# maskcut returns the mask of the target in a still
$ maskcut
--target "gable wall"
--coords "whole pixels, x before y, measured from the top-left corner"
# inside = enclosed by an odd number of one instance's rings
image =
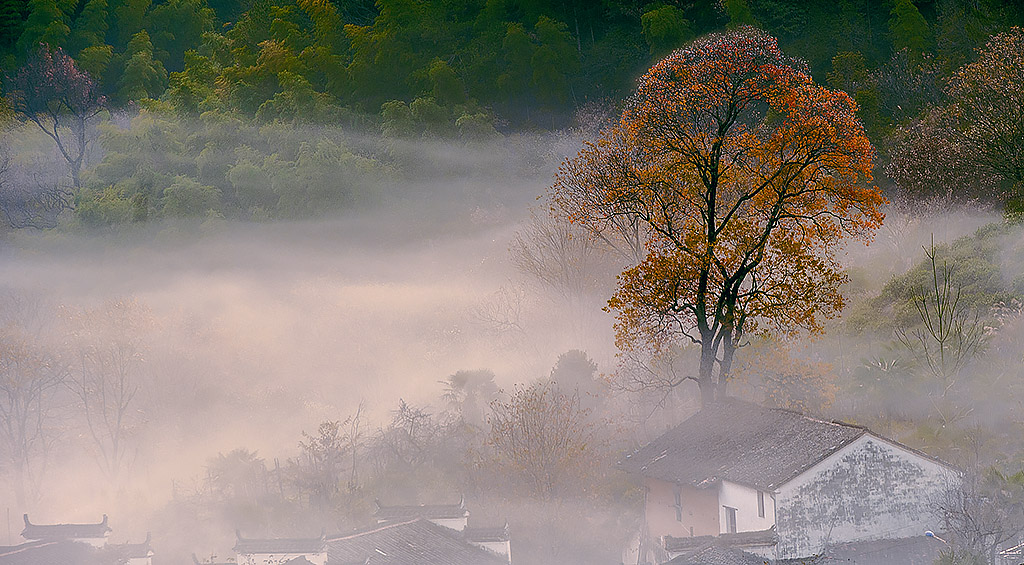
[[[865,435],[779,488],[776,497],[776,522],[779,539],[777,559],[805,557],[820,553],[826,545],[861,540],[902,538],[922,535],[925,530],[942,530],[931,509],[932,502],[959,481],[957,474],[949,468],[869,434]]]
[[[428,518],[429,521],[437,525],[457,531],[464,531],[468,524],[468,515],[456,518]]]
[[[719,496],[719,513],[720,533],[726,533],[727,525],[725,510],[726,506],[737,509],[737,532],[759,531],[771,528],[775,523],[775,503],[770,492],[764,492],[764,518],[758,516],[758,504],[757,489],[723,480],[720,485]]]
[[[675,501],[675,483],[651,478],[645,478],[645,484],[648,489],[645,510],[649,535],[656,540],[666,535],[677,537],[689,537],[692,526],[694,536],[709,535],[717,535],[720,531],[719,527],[718,494],[717,488],[701,489],[690,486],[680,486],[682,517],[681,521],[677,520]]]

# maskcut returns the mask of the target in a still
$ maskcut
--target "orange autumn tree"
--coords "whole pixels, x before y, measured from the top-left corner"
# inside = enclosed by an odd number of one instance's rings
[[[804,63],[782,54],[774,38],[755,28],[744,27],[725,33],[706,36],[657,63],[642,79],[619,119],[562,166],[551,189],[553,213],[584,225],[602,239],[628,218],[645,227],[646,258],[620,275],[618,288],[607,307],[616,314],[616,342],[624,357],[646,356],[655,359],[688,342],[699,346],[700,358],[696,373],[658,381],[668,387],[695,380],[705,405],[725,395],[735,351],[746,333],[761,331],[793,335],[801,331],[820,332],[824,321],[844,305],[839,289],[845,277],[834,255],[846,236],[867,240],[883,220],[883,196],[870,183],[874,151],[855,112],[856,106],[848,95],[815,85]]]

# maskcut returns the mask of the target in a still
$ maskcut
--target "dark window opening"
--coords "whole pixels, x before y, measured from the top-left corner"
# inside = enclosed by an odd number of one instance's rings
[[[764,491],[757,491],[758,512],[758,516],[764,519],[765,515],[765,508]]]

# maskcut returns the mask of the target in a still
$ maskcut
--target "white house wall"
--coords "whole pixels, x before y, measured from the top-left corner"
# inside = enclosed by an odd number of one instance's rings
[[[428,518],[429,521],[437,525],[458,531],[464,531],[468,524],[468,516],[453,518]]]
[[[499,555],[507,559],[510,564],[511,562],[511,558],[510,541],[503,541],[483,542],[469,541],[470,544],[483,549],[497,555]]]
[[[719,515],[720,533],[727,533],[727,523],[725,513],[725,506],[737,509],[736,518],[737,532],[768,530],[775,522],[775,504],[770,493],[764,492],[764,518],[758,516],[758,491],[752,488],[723,480],[720,485],[719,494]]]
[[[326,551],[317,553],[284,553],[268,554],[260,553],[250,554],[236,553],[237,561],[238,565],[280,565],[292,560],[303,557],[314,565],[326,565],[327,555]]]
[[[777,559],[805,557],[820,553],[827,545],[860,540],[901,538],[921,535],[927,530],[942,529],[931,509],[934,501],[958,482],[957,473],[945,466],[869,434],[865,435],[780,487],[776,496],[776,523],[779,539]]]

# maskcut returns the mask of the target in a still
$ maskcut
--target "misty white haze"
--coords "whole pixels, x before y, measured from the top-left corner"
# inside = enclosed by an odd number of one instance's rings
[[[0,0],[0,565],[1021,565],[1024,560],[1024,3],[1007,1],[599,0]]]
[[[606,370],[613,362],[609,315],[599,311],[599,296],[582,332],[556,297],[516,271],[508,256],[511,239],[549,183],[556,165],[578,143],[568,136],[535,136],[479,147],[410,144],[405,150],[435,167],[422,178],[402,186],[409,198],[369,210],[313,221],[247,223],[227,221],[181,224],[170,221],[108,234],[9,233],[0,250],[4,299],[11,322],[39,326],[40,335],[55,335],[60,308],[95,309],[116,301],[135,301],[148,317],[138,336],[144,360],[138,367],[139,394],[132,407],[126,481],[114,490],[102,477],[79,422],[61,421],[32,517],[37,522],[88,522],[106,512],[115,521],[117,541],[139,540],[151,528],[149,516],[179,491],[197,487],[209,458],[242,447],[282,461],[297,454],[302,431],[313,432],[322,421],[343,419],[363,404],[369,427],[384,424],[400,399],[439,411],[442,380],[460,370],[490,369],[503,389],[548,375],[560,352],[582,348]],[[21,512],[10,489],[3,488],[0,503],[13,518],[1,531],[9,545],[17,544]],[[516,327],[502,326],[494,317],[510,316]],[[234,529],[226,525],[215,537],[230,536]]]
[[[544,196],[559,162],[578,150],[580,131],[555,135],[517,136],[483,144],[404,143],[401,153],[414,172],[397,181],[404,196],[358,211],[307,221],[244,222],[213,219],[175,222],[170,219],[108,232],[8,232],[0,250],[6,322],[29,329],[56,349],[62,348],[61,319],[70,311],[101,310],[113,303],[129,303],[142,314],[136,335],[140,358],[135,377],[139,389],[128,418],[124,461],[117,485],[108,482],[81,421],[72,419],[70,405],[58,408],[45,466],[37,471],[38,489],[28,507],[18,506],[12,488],[0,489],[0,505],[9,515],[0,532],[8,545],[17,544],[23,510],[39,523],[91,522],[104,513],[112,518],[114,542],[137,541],[155,529],[188,533],[188,542],[162,540],[164,551],[179,556],[188,551],[230,552],[235,524],[207,524],[198,531],[189,516],[166,511],[171,500],[202,491],[211,458],[239,449],[254,451],[272,468],[298,455],[303,432],[313,434],[321,422],[343,420],[360,410],[368,434],[389,421],[400,400],[438,415],[444,410],[442,381],[460,370],[490,369],[506,395],[518,385],[548,376],[560,354],[575,349],[585,351],[605,377],[617,370],[611,315],[600,310],[614,285],[614,269],[597,270],[604,279],[590,282],[578,306],[516,267],[509,250],[534,213],[544,214]],[[872,245],[849,244],[842,259],[851,272],[850,302],[878,293],[886,282],[920,262],[923,245],[952,241],[998,219],[991,212],[939,205],[932,211],[892,208]],[[622,431],[626,447],[647,441],[694,410],[693,391],[684,386],[670,397],[635,397],[613,386],[605,391],[615,402],[638,405],[599,425]],[[827,335],[797,348],[800,354],[846,370],[883,346],[838,344]],[[263,536],[314,534],[308,523],[283,532],[272,526],[246,533]],[[839,397],[835,410],[848,408]]]

